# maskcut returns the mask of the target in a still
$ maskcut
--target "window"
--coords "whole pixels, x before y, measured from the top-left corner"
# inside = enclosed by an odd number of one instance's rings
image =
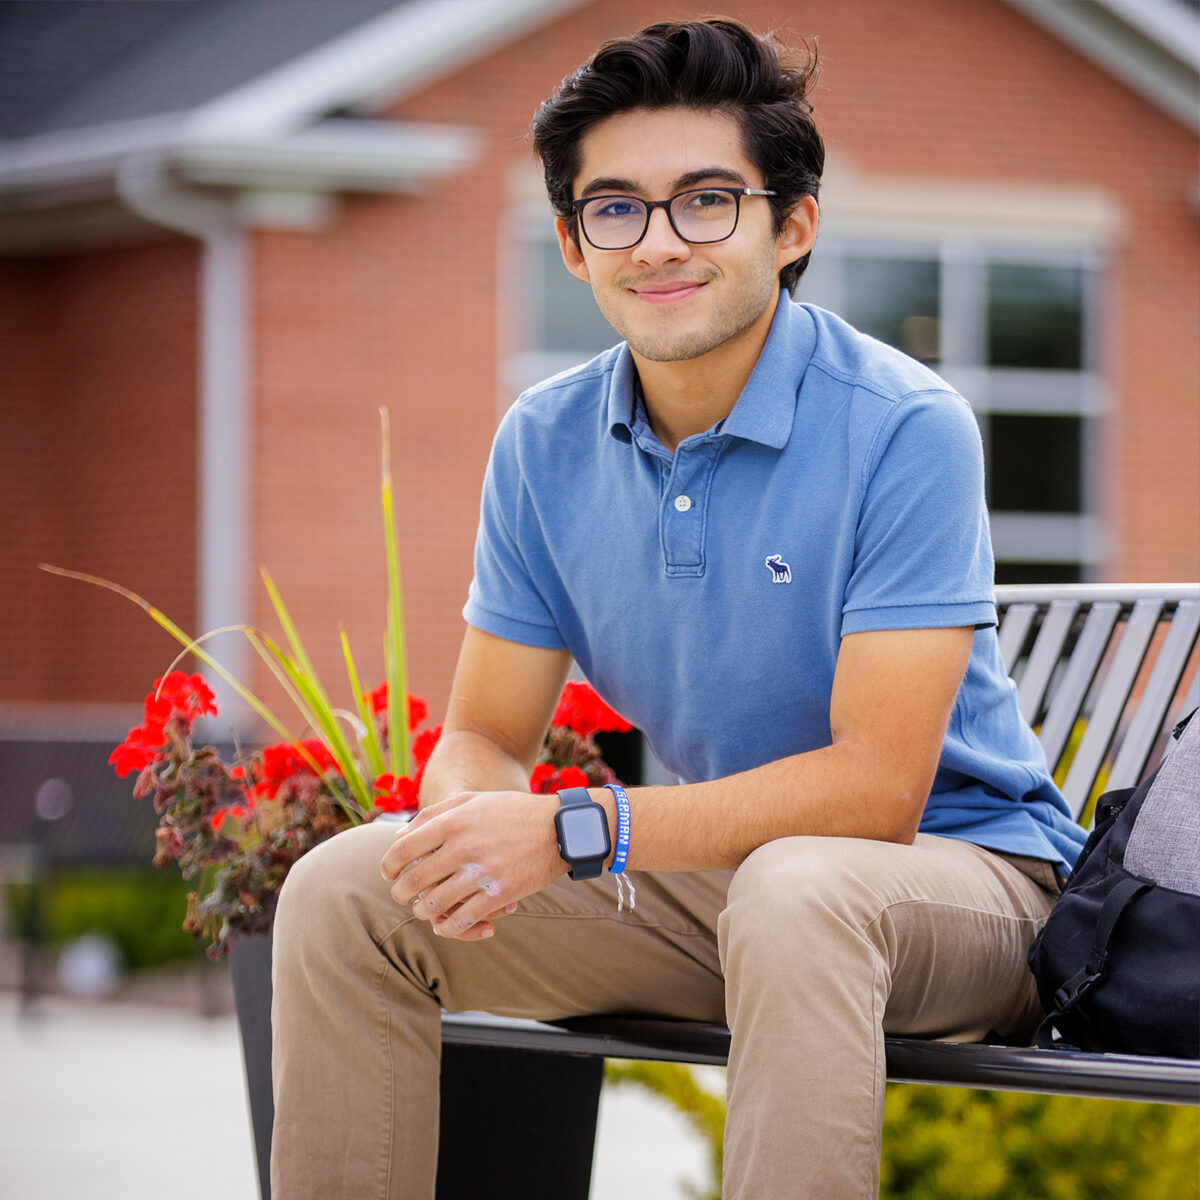
[[[1104,556],[1103,529],[1097,513],[1095,470],[1099,419],[1104,412],[1103,389],[1096,367],[1100,259],[1090,251],[992,250],[978,244],[876,242],[866,238],[821,238],[796,297],[836,311],[858,328],[905,351],[940,372],[973,406],[985,445],[987,490],[999,582],[1069,582],[1087,578]]]

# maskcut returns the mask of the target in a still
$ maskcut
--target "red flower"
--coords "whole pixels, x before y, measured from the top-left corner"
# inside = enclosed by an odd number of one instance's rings
[[[530,776],[530,791],[536,794],[551,794],[565,788],[590,786],[590,781],[585,771],[578,766],[570,765],[560,768],[555,763],[543,762],[535,765]]]
[[[375,807],[387,812],[415,811],[418,806],[419,782],[407,776],[397,777],[389,772],[378,776],[374,783],[377,794],[374,801]]]
[[[141,770],[153,762],[158,752],[168,741],[164,728],[171,719],[180,720],[185,735],[190,733],[195,716],[217,713],[213,694],[199,674],[188,676],[177,670],[154,681],[155,689],[144,698],[142,725],[130,730],[125,741],[114,749],[108,760],[119,777],[124,778],[132,771]]]
[[[121,778],[126,778],[131,772],[140,772],[154,760],[154,748],[147,748],[137,735],[143,732],[140,727],[131,730],[126,740],[114,748],[107,762],[113,766],[116,774]]]
[[[169,704],[172,713],[185,719],[189,724],[198,715],[218,715],[214,694],[199,674],[187,675],[180,671],[175,671],[153,682],[159,699]]]
[[[428,712],[427,702],[422,698],[409,694],[407,698],[407,706],[408,728],[411,733],[414,729],[426,719]]]
[[[536,794],[547,794],[551,789],[547,786],[557,770],[554,764],[546,762],[539,762],[533,767],[530,777],[530,791]]]
[[[327,770],[334,770],[340,773],[340,769],[331,750],[320,738],[310,738],[297,743],[298,754],[301,764],[299,769],[311,771],[314,763],[318,769],[318,773],[323,775]]]
[[[216,811],[209,820],[214,832],[219,832],[227,818],[239,818],[244,819],[250,815],[250,810],[239,804],[235,804],[226,809]]]
[[[587,787],[589,782],[586,772],[576,766],[566,766],[559,772],[558,781],[558,788]]]
[[[418,772],[417,776],[418,782],[431,755],[442,733],[442,724],[421,732],[413,742],[412,750],[414,762]]]
[[[294,743],[280,743],[264,748],[261,757],[260,782],[255,786],[253,794],[259,798],[274,799],[287,781],[298,775],[323,775],[330,770],[341,771],[329,747],[318,737]]]
[[[632,725],[605,703],[588,683],[568,682],[564,687],[562,695],[552,719],[552,724],[566,726],[581,737],[589,737],[597,732],[629,732]]]
[[[408,728],[410,733],[427,718],[428,708],[425,699],[411,694],[406,696]],[[388,684],[385,680],[373,691],[364,695],[364,699],[368,702],[372,713],[376,715],[386,711],[389,697]]]

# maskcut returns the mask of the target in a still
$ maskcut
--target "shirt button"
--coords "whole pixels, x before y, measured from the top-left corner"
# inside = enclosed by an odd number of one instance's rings
[[[689,511],[692,506],[692,501],[688,495],[678,495],[674,501],[674,506],[677,511],[682,513]]]

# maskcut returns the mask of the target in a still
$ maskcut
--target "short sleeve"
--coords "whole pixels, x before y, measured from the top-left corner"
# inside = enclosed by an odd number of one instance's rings
[[[537,585],[538,572],[550,569],[549,557],[529,517],[529,502],[520,467],[517,442],[517,418],[515,408],[505,416],[494,440],[482,491],[480,518],[474,553],[474,576],[462,614],[470,625],[507,640],[549,649],[560,649],[564,644],[551,611]]]
[[[852,571],[845,593],[842,634],[882,629],[994,625],[996,620],[993,590],[993,560],[985,506],[982,444],[975,420],[965,401],[952,393],[932,392],[898,401],[880,428],[867,459]]]

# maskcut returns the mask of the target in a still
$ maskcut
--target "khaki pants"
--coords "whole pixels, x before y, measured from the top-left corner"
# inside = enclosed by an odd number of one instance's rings
[[[954,840],[920,835],[912,847],[848,838],[790,837],[759,847],[736,872],[636,874],[637,910],[617,915],[615,880],[560,881],[499,922],[494,939],[470,944],[438,938],[391,899],[378,864],[397,827],[379,822],[343,833],[306,856],[293,870],[281,897],[274,938],[274,1059],[276,1111],[272,1175],[275,1200],[432,1200],[436,1167],[441,1007],[547,1019],[583,1014],[639,1014],[728,1023],[731,1029],[724,1183],[725,1200],[865,1200],[876,1197],[885,1078],[884,1033],[978,1041],[990,1032],[1024,1038],[1036,1024],[1039,1006],[1024,957],[1058,890],[1048,863],[1006,858]],[[498,1094],[495,1108],[502,1113],[513,1098]]]

